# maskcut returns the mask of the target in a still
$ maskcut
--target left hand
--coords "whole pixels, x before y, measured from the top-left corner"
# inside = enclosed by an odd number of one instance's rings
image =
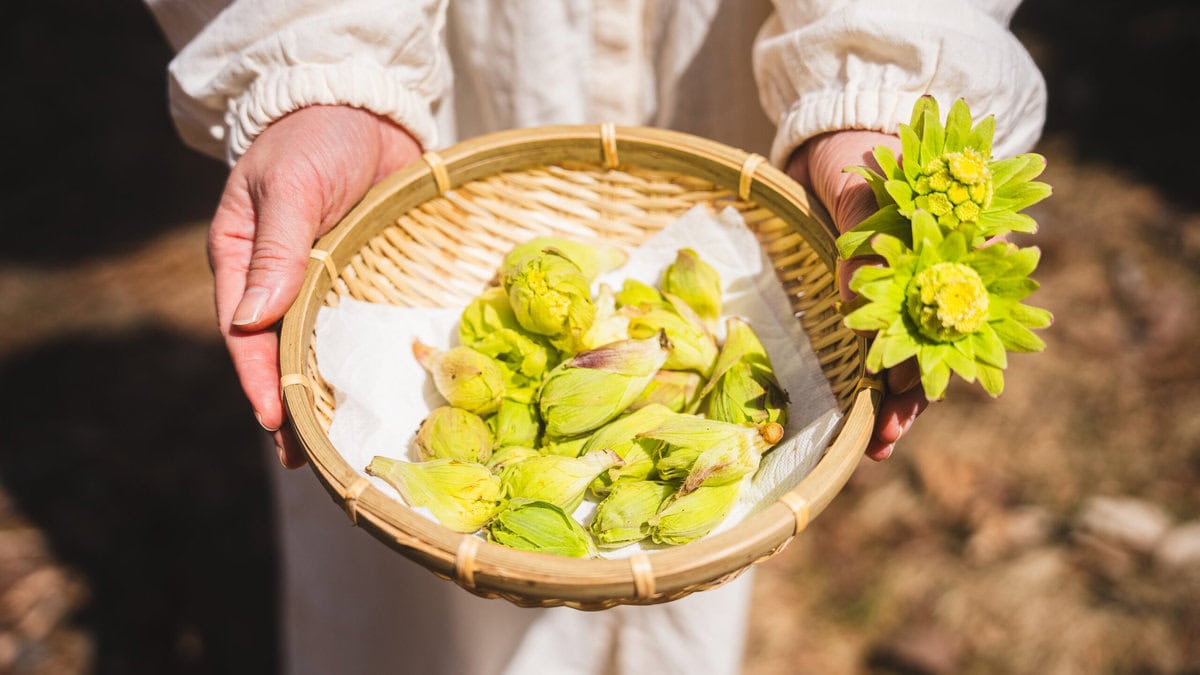
[[[803,185],[826,206],[839,232],[846,232],[877,210],[877,204],[870,188],[862,177],[842,171],[847,166],[868,165],[879,171],[872,154],[874,147],[881,144],[890,147],[899,157],[902,144],[897,136],[873,131],[847,130],[827,133],[810,139],[793,153],[786,168],[787,173]],[[887,391],[881,405],[874,433],[866,451],[868,457],[879,462],[891,455],[894,445],[907,431],[920,413],[929,405],[922,387],[915,358],[888,369],[886,376]],[[838,262],[837,277],[840,295],[847,302],[856,297],[849,289],[849,280],[855,270],[865,264],[880,264],[880,258],[864,257]]]

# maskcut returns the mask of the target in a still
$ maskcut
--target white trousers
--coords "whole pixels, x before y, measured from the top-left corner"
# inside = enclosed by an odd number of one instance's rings
[[[281,565],[282,672],[292,675],[311,674],[527,675],[694,674],[731,675],[741,671],[752,579],[750,572],[719,588],[655,606],[623,606],[592,613],[563,607],[526,609],[501,600],[482,599],[436,576],[355,527],[331,499],[310,470],[285,471],[273,460],[271,472],[275,488]]]

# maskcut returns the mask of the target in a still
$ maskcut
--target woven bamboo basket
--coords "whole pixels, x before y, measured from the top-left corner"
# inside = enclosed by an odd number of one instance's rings
[[[510,131],[476,138],[425,158],[382,181],[313,249],[301,291],[283,323],[281,337],[281,387],[292,426],[318,478],[352,522],[411,559],[479,596],[503,598],[522,606],[567,606],[599,610],[619,604],[655,604],[719,586],[782,550],[831,500],[852,474],[872,432],[881,389],[877,379],[864,375],[865,343],[842,325],[835,300],[833,233],[821,208],[810,202],[800,186],[758,156],[684,133],[609,125],[565,126]],[[840,425],[814,470],[782,498],[729,530],[680,546],[621,559],[578,559],[514,550],[445,529],[378,490],[338,453],[327,436],[335,406],[333,393],[318,372],[312,338],[318,309],[346,298],[408,306],[462,306],[487,286],[506,251],[535,235],[574,233],[582,227],[622,244],[636,245],[699,203],[737,208],[768,254],[843,413]]]

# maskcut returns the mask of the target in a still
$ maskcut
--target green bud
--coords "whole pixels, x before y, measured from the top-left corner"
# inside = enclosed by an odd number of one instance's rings
[[[533,457],[537,457],[542,455],[536,449],[524,446],[503,446],[493,452],[486,465],[494,474],[501,475],[505,469],[509,466]]]
[[[606,284],[600,284],[598,295],[595,301],[596,313],[593,323],[585,335],[583,345],[585,349],[591,349],[629,338],[628,327],[629,320],[627,314],[617,311],[615,296],[611,287]]]
[[[588,433],[581,435],[567,438],[543,439],[543,443],[539,448],[540,454],[561,456],[568,457],[577,457],[583,454],[583,449],[592,435]]]
[[[660,404],[675,412],[692,412],[698,403],[703,377],[698,373],[691,371],[660,370],[656,373],[643,392],[630,406],[631,411],[653,404]]]
[[[489,540],[495,543],[521,550],[573,557],[590,557],[595,555],[594,545],[587,531],[560,507],[544,501],[524,499],[518,499],[510,502],[487,526]]]
[[[539,403],[547,434],[552,438],[574,437],[592,431],[622,413],[642,392],[669,355],[671,346],[664,334],[660,333],[641,340],[633,339],[617,342],[580,353],[557,367],[546,376]]]
[[[786,424],[788,397],[776,379],[769,357],[761,342],[746,322],[736,318],[729,318],[726,323],[726,340],[719,355],[711,377],[701,394],[707,397],[704,403],[707,417],[732,423],[757,425],[767,422]]]
[[[481,415],[493,412],[498,408],[505,393],[504,375],[500,366],[492,359],[468,347],[460,346],[443,351],[425,345],[418,340],[414,340],[412,348],[416,360],[432,374],[437,389],[450,405]]]
[[[614,548],[638,542],[650,535],[650,519],[656,515],[664,502],[677,490],[675,485],[658,481],[636,480],[625,478],[614,483],[610,492],[598,505],[590,526],[591,532],[601,547]]]
[[[581,503],[588,486],[600,473],[613,466],[620,464],[621,460],[614,452],[605,450],[588,454],[575,458],[550,455],[529,458],[507,467],[501,476],[507,497],[514,499],[527,498],[550,502],[572,513]]]
[[[660,544],[677,545],[687,543],[705,535],[724,520],[736,502],[740,488],[740,483],[731,483],[723,485],[699,488],[687,494],[677,495],[666,503],[659,512],[649,520],[652,541]]]
[[[453,459],[465,462],[486,462],[491,454],[493,446],[493,437],[486,424],[478,415],[462,409],[449,406],[441,406],[431,411],[421,424],[416,435],[414,442],[419,458],[423,461],[434,459]]]
[[[637,438],[640,432],[656,426],[667,416],[673,413],[662,405],[651,405],[613,420],[593,433],[583,448],[583,454],[607,449],[615,452],[622,460],[623,464],[610,468],[599,475],[591,485],[592,491],[598,495],[606,494],[613,483],[622,477],[642,479],[647,478],[654,470],[655,456],[662,443],[653,439]]]
[[[463,311],[459,325],[460,343],[496,360],[504,368],[507,397],[529,402],[533,398],[544,374],[559,361],[557,351],[545,337],[531,333],[521,327],[510,307],[507,294],[500,287],[491,287],[475,298]]]
[[[665,270],[662,285],[663,291],[681,298],[694,310],[711,330],[720,316],[722,305],[721,282],[718,272],[711,266],[700,258],[694,250],[685,248],[678,251],[675,261]]]
[[[761,456],[783,437],[783,427],[776,423],[768,423],[755,427],[702,418],[693,415],[673,414],[653,428],[639,434],[639,438],[652,438],[666,443],[666,447],[660,450],[656,468],[661,479],[683,479],[682,492],[689,492],[703,485],[711,486],[736,482],[756,470]]]
[[[481,464],[462,462],[450,459],[437,459],[420,463],[412,463],[376,456],[367,468],[367,473],[381,478],[394,487],[409,505],[428,508],[441,525],[457,532],[475,532],[491,519],[499,508],[502,494],[501,480]]]
[[[632,311],[629,321],[629,335],[634,338],[645,338],[661,331],[665,332],[673,347],[663,367],[670,370],[693,370],[707,377],[713,368],[718,352],[715,340],[695,311],[678,297],[663,293],[669,304]]]
[[[487,425],[493,434],[496,446],[522,445],[536,448],[540,435],[540,419],[536,403],[518,401],[505,397],[502,401],[496,413],[487,419]]]
[[[571,354],[577,351],[587,329],[591,326],[596,310],[590,295],[590,282],[573,261],[551,249],[524,258],[505,268],[502,279],[511,306],[519,324],[528,331],[549,337],[556,347]]]
[[[654,287],[633,279],[626,279],[623,283],[622,289],[614,295],[618,306],[639,309],[643,309],[655,306],[662,306],[668,304],[660,292]]]
[[[502,265],[503,270],[512,267],[528,257],[551,250],[569,259],[577,265],[589,282],[593,280],[601,274],[614,270],[624,265],[628,257],[623,249],[598,241],[582,242],[556,237],[536,237],[513,248],[505,258]]]

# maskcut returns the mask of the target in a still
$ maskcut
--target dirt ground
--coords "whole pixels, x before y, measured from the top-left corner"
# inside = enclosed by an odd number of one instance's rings
[[[1045,354],[1013,358],[1005,394],[995,401],[961,381],[925,415],[887,463],[864,462],[847,487],[787,550],[758,568],[746,673],[1200,673],[1200,291],[1200,174],[1192,162],[1200,147],[1192,122],[1197,98],[1184,73],[1200,63],[1200,9],[1189,2],[1092,3],[1085,18],[1065,0],[1043,0],[1021,9],[1013,25],[1046,74],[1052,104],[1042,151],[1056,195],[1036,208],[1043,288],[1030,300],[1056,315]],[[5,10],[0,46],[9,63],[35,64],[12,75],[26,105],[4,106],[11,160],[4,170],[5,238],[0,247],[0,635],[0,673],[267,673],[276,669],[271,514],[258,433],[214,330],[204,246],[205,220],[220,189],[223,168],[182,148],[166,115],[162,70],[170,55],[144,9],[136,3],[84,10],[61,1]]]

